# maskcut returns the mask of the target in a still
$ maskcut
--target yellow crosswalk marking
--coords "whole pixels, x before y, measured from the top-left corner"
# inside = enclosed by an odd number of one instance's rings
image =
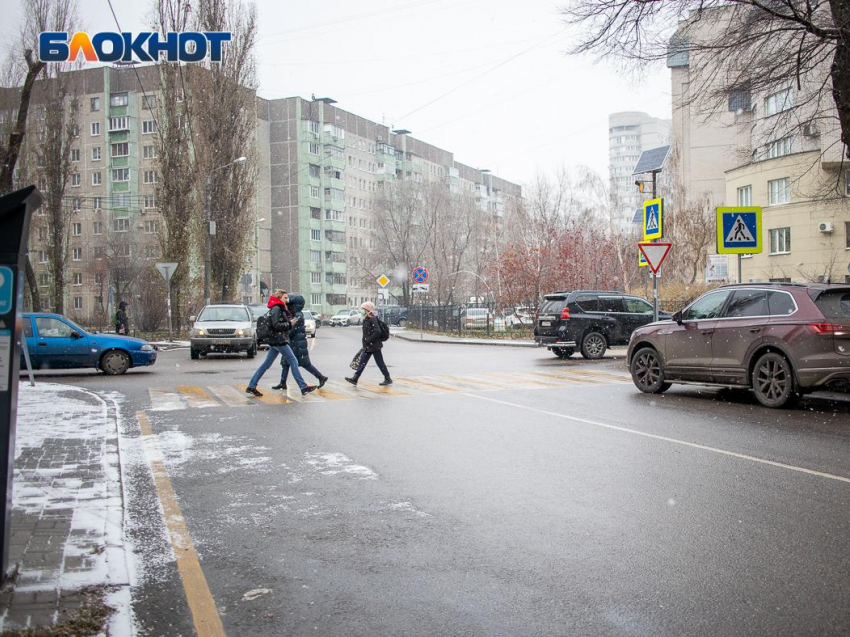
[[[280,394],[275,390],[265,389],[261,387],[259,389],[264,395],[260,397],[250,397],[249,400],[254,401],[258,401],[268,405],[279,405],[291,403],[292,401],[284,395]],[[243,384],[236,386],[244,392],[248,385]]]
[[[371,381],[365,381],[361,379],[358,382],[358,386],[375,393],[379,395],[400,396],[406,396],[412,393],[408,390],[402,390],[388,386],[379,386],[378,384]]]
[[[330,389],[335,392],[343,395],[351,399],[373,399],[378,397],[367,391],[361,391],[356,387],[345,382],[330,381],[325,387]]]
[[[440,377],[458,385],[462,387],[467,387],[472,390],[476,391],[489,390],[506,390],[510,389],[509,383],[498,383],[494,381],[486,381],[481,379],[462,376],[445,375]]]
[[[350,400],[354,397],[335,391],[332,387],[325,386],[315,391],[312,395],[327,400]]]
[[[600,384],[597,381],[586,378],[577,377],[573,375],[542,372],[528,372],[535,376],[541,376],[562,381],[566,384],[572,384],[576,383],[582,385]]]
[[[560,385],[552,381],[534,380],[523,377],[519,375],[514,375],[491,373],[486,374],[480,374],[485,378],[503,379],[511,382],[514,387],[520,386],[543,387],[559,387]]]
[[[186,401],[190,408],[207,408],[220,406],[220,403],[201,386],[178,386],[177,390]]]
[[[233,407],[246,406],[252,404],[253,401],[245,394],[238,391],[235,387],[228,385],[220,385],[216,386],[208,386],[210,392],[227,405]]]
[[[443,392],[456,392],[460,390],[447,381],[442,382],[433,377],[417,377],[415,378],[407,378],[403,379],[405,383],[435,388]]]
[[[149,388],[149,394],[151,401],[151,411],[167,411],[184,409],[186,406],[179,394],[170,389],[156,388]]]
[[[405,390],[410,390],[412,394],[439,394],[446,390],[441,386],[436,386],[432,384],[420,382],[416,379],[405,378],[394,378],[394,385],[398,385]]]

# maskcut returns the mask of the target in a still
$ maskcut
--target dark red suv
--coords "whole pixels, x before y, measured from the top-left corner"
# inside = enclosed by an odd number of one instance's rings
[[[667,322],[654,323],[634,330],[629,344],[628,362],[634,383],[642,392],[657,393],[665,391],[674,383],[692,383],[751,388],[761,404],[768,407],[791,406],[802,394],[820,390],[850,390],[850,285],[755,284],[726,285],[704,294]]]

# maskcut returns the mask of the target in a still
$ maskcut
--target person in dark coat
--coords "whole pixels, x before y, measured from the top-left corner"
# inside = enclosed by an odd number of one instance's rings
[[[392,385],[392,380],[383,359],[382,351],[383,343],[381,339],[381,330],[374,304],[368,301],[360,306],[366,312],[362,325],[362,340],[363,352],[361,356],[359,365],[353,376],[344,378],[351,384],[356,385],[370,358],[374,357],[376,364],[384,376],[384,381],[378,384],[382,386]]]
[[[295,355],[299,366],[308,371],[319,380],[319,388],[323,387],[328,379],[310,362],[308,342],[304,323],[303,310],[305,303],[304,296],[294,294],[289,296],[288,308],[297,320],[289,332],[290,345]],[[271,389],[287,390],[286,382],[289,374],[290,365],[286,358],[281,358],[282,371],[280,383]]]
[[[293,368],[293,375],[301,390],[302,395],[313,391],[318,387],[307,385],[299,371],[297,360],[290,346],[290,330],[298,321],[291,313],[287,307],[288,295],[285,290],[277,289],[270,297],[267,305],[270,310],[269,315],[270,326],[273,333],[269,340],[269,350],[266,358],[249,381],[246,392],[251,395],[259,397],[263,395],[257,388],[257,384],[263,375],[275,361],[278,355],[282,356]]]
[[[127,302],[121,301],[119,304],[116,314],[116,334],[129,334],[129,318],[126,310],[127,306]]]

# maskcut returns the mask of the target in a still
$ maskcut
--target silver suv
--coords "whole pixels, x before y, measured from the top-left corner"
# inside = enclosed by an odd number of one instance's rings
[[[193,360],[212,352],[247,353],[248,358],[254,358],[257,352],[257,345],[254,319],[245,305],[209,305],[204,308],[198,317],[189,317],[194,323],[190,339],[190,355]]]

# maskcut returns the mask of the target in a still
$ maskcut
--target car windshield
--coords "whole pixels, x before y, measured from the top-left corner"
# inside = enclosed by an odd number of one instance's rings
[[[226,321],[239,322],[244,322],[250,320],[249,316],[245,308],[233,307],[211,307],[204,308],[198,319],[199,322],[222,322]]]
[[[258,318],[262,316],[268,312],[268,307],[261,305],[253,305],[249,308],[254,318]]]
[[[305,320],[312,320],[313,318],[312,313],[309,311],[304,310],[302,313]]]

